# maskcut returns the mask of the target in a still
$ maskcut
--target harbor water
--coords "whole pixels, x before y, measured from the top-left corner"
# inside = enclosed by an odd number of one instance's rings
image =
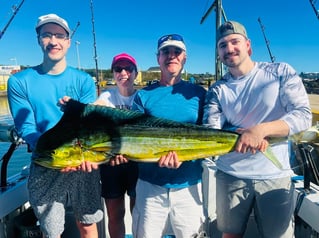
[[[24,144],[22,144],[17,146],[16,150],[14,151],[8,164],[8,171],[7,173],[8,177],[9,177],[18,173],[21,172],[24,167],[29,165],[30,163],[31,154],[27,152],[27,146]],[[7,127],[5,126],[13,125],[13,121],[9,108],[7,98],[6,96],[1,96],[0,99],[0,126]],[[7,153],[11,144],[11,142],[4,142],[0,141],[0,165],[2,165],[2,159],[6,152]]]

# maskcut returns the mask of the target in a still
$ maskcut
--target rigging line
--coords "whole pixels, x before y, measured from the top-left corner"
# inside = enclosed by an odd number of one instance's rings
[[[0,39],[2,38],[5,32],[14,18],[24,2],[24,0],[22,0],[18,6],[18,7],[13,9],[13,13],[10,19],[9,18],[9,22],[5,25],[4,29],[0,32]]]

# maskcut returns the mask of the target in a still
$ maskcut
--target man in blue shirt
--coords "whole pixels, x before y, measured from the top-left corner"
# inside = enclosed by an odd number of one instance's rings
[[[180,238],[194,237],[194,235],[199,234],[203,231],[204,216],[202,202],[202,192],[201,185],[202,173],[201,160],[188,161],[183,163],[179,162],[177,154],[173,151],[160,158],[158,163],[139,163],[139,177],[136,188],[136,202],[133,211],[133,236],[140,238],[146,237],[159,238],[166,233],[166,225],[172,228],[175,237]],[[182,70],[187,58],[186,53],[186,47],[182,36],[175,34],[170,34],[162,37],[158,40],[157,55],[158,64],[160,65],[161,75],[160,81],[138,91],[133,104],[133,110],[138,110],[146,114],[162,118],[174,120],[180,122],[184,122],[196,124],[201,124],[203,112],[204,99],[207,91],[202,87],[182,80]],[[156,147],[156,143],[152,146]]]
[[[8,81],[8,99],[10,108],[18,134],[27,142],[33,152],[36,146],[37,141],[41,134],[53,127],[60,119],[63,113],[57,104],[66,95],[84,103],[94,102],[96,98],[96,89],[93,79],[87,73],[68,66],[66,60],[66,55],[71,43],[70,30],[66,21],[55,14],[50,14],[39,17],[36,27],[37,39],[43,53],[43,62],[39,65],[12,75]],[[31,162],[30,174],[28,184],[30,203],[40,223],[40,227],[45,237],[56,238],[60,237],[64,229],[66,206],[71,205],[75,215],[81,238],[98,238],[96,223],[103,219],[103,212],[101,207],[99,175],[98,167],[89,163],[83,163],[79,171],[68,173],[42,167]],[[33,158],[38,155],[32,153]]]

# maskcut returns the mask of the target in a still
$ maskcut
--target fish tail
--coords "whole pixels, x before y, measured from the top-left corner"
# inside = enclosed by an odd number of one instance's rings
[[[263,152],[262,153],[274,164],[277,168],[282,169],[283,167],[282,165],[278,160],[276,156],[273,152],[270,146],[268,146],[266,150]]]

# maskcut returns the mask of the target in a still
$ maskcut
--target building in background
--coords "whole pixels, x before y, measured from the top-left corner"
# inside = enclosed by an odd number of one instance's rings
[[[7,82],[10,75],[15,73],[21,70],[21,67],[18,65],[10,65],[6,66],[2,65],[2,67],[0,64],[0,96],[6,96],[7,94]]]

